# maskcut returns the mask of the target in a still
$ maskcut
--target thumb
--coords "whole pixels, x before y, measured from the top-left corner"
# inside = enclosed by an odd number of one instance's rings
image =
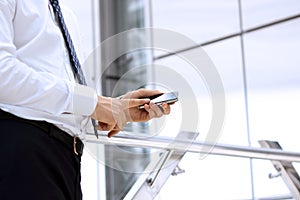
[[[150,99],[124,99],[122,102],[123,108],[130,108],[137,107],[141,105],[148,104],[150,101]]]

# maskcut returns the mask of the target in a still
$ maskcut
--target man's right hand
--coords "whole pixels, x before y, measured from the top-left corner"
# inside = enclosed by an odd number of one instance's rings
[[[129,122],[133,120],[131,118],[128,114],[128,110],[131,108],[137,108],[141,105],[147,104],[151,101],[148,99],[123,99],[106,97],[102,96],[98,96],[98,101],[95,110],[91,116],[93,119],[97,120],[99,125],[95,127],[97,130],[104,131],[109,131],[118,132],[124,128],[127,122]],[[109,136],[111,135],[110,133]]]

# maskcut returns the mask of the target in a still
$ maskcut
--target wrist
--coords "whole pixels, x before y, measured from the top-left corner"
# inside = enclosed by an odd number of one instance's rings
[[[101,96],[97,96],[97,102],[95,108],[93,112],[90,116],[92,118],[97,120],[98,118],[98,114],[97,114],[99,111],[101,107],[101,102],[100,104],[102,97]]]

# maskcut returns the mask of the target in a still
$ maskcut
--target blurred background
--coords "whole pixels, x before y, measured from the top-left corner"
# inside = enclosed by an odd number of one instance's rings
[[[166,29],[182,34],[194,41],[196,45],[184,47],[177,52],[191,51],[200,48],[204,50],[215,65],[223,83],[226,100],[226,114],[223,128],[218,141],[221,144],[259,147],[258,140],[278,141],[283,149],[289,151],[300,152],[299,142],[300,138],[300,24],[300,1],[296,0],[148,0],[61,0],[61,2],[73,10],[77,17],[82,31],[82,44],[87,57],[105,40],[121,32],[135,28],[153,27]],[[197,154],[187,153],[179,165],[186,173],[174,177],[170,177],[156,198],[157,200],[176,199],[292,199],[291,193],[281,177],[269,178],[269,174],[277,173],[271,162],[267,160],[211,155],[201,158]],[[127,148],[120,151],[100,144],[96,154],[86,150],[82,162],[82,186],[85,200],[123,199],[151,160],[150,149]],[[117,96],[142,86],[144,82],[155,82],[159,66],[166,66],[179,73],[193,74],[188,63],[184,62],[176,55],[157,50],[144,50],[132,52],[121,56],[108,66],[103,67],[103,62],[109,55],[109,49],[102,49],[99,53],[101,60],[95,59],[93,64],[86,68],[100,95]],[[200,134],[198,140],[202,140],[209,127],[212,112],[208,92],[200,92],[197,96],[200,124],[197,130]],[[177,133],[170,129],[180,120],[180,106],[174,105],[173,111],[164,128],[158,135],[175,137]],[[129,46],[135,43],[143,44],[147,36],[136,33],[125,41],[120,41],[117,45]],[[148,123],[132,124],[126,127],[128,131],[152,134]],[[126,152],[143,152],[143,159],[126,156]],[[117,169],[104,164],[111,161],[122,167]],[[194,88],[206,87],[196,80],[192,81]],[[300,169],[299,163],[293,163],[296,170]],[[135,66],[146,66],[138,70],[133,70]],[[100,82],[96,75],[101,74]]]

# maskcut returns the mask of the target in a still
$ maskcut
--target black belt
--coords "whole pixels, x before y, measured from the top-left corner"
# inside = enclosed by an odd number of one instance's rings
[[[24,122],[35,126],[41,129],[50,136],[64,143],[69,149],[73,150],[76,155],[81,156],[83,152],[84,143],[78,138],[77,137],[73,137],[67,133],[52,124],[45,121],[28,120],[28,119],[21,118],[10,113],[4,111],[0,109],[0,119],[10,119],[12,120]]]

